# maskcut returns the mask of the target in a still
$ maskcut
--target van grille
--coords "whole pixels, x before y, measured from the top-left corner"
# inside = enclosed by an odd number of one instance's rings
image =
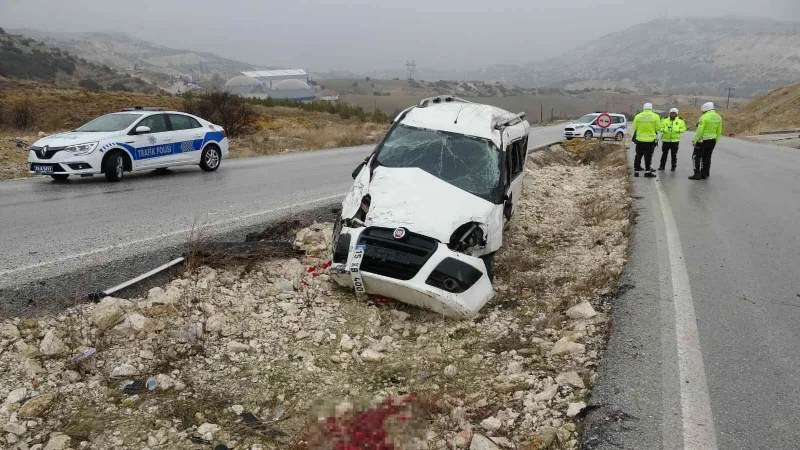
[[[438,241],[421,235],[408,232],[403,239],[396,239],[392,236],[395,229],[371,227],[365,230],[359,238],[358,244],[366,245],[364,256],[360,267],[362,271],[397,279],[402,280],[409,280],[414,277],[438,248]]]

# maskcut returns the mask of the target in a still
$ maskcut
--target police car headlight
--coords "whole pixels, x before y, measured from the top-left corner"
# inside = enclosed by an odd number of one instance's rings
[[[93,143],[88,143],[75,145],[66,147],[64,150],[71,153],[76,156],[81,155],[87,155],[93,152],[97,146],[99,142],[91,142]]]

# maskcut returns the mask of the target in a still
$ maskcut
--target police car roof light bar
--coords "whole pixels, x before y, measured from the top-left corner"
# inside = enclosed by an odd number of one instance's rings
[[[133,107],[127,107],[122,109],[122,111],[165,111],[166,109],[162,107],[153,107],[139,106],[135,106]]]

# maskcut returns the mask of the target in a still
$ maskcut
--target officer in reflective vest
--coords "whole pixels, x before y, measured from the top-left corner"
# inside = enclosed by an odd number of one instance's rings
[[[701,180],[710,177],[710,164],[713,151],[722,134],[722,129],[723,119],[715,110],[714,104],[710,101],[702,105],[701,110],[702,114],[698,123],[693,142],[694,146],[693,161],[694,174],[688,178],[694,180]]]
[[[642,157],[644,157],[645,165],[645,172],[644,176],[651,178],[656,176],[651,166],[652,156],[657,144],[658,133],[661,128],[661,117],[653,111],[653,107],[651,103],[646,103],[643,107],[643,111],[636,115],[634,119],[632,129],[634,133],[633,139],[635,143],[634,176],[638,177],[639,173],[642,169],[641,164]]]
[[[678,115],[680,111],[676,108],[672,108],[668,117],[661,121],[662,141],[662,154],[660,162],[659,170],[665,170],[668,155],[671,155],[671,171],[675,171],[677,163],[677,154],[679,146],[681,134],[687,130],[685,122]]]

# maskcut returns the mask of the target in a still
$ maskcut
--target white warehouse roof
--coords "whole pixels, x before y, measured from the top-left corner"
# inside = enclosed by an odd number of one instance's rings
[[[282,77],[293,76],[307,76],[307,72],[302,69],[291,69],[289,70],[279,70],[257,71],[250,71],[242,72],[242,74],[249,77],[260,78]]]

